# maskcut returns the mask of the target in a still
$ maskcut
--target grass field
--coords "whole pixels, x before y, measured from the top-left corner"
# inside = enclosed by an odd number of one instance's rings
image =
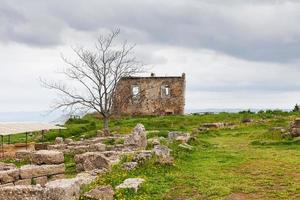
[[[147,162],[130,172],[124,171],[119,165],[115,166],[111,172],[98,178],[96,182],[84,188],[85,191],[94,187],[109,184],[115,187],[128,177],[143,177],[146,181],[136,195],[131,191],[120,191],[116,193],[116,199],[173,199],[177,200],[186,199],[300,199],[300,140],[289,138],[282,139],[280,131],[271,129],[277,127],[287,127],[295,118],[300,117],[300,113],[290,113],[277,111],[255,114],[246,112],[237,114],[230,114],[226,113],[202,115],[154,117],[127,118],[111,120],[110,125],[112,131],[120,133],[129,133],[137,123],[143,123],[149,132],[148,137],[162,136],[166,138],[168,131],[174,130],[190,132],[195,138],[190,144],[196,148],[192,151],[180,150],[177,144],[170,144],[175,161],[174,166],[163,166],[156,163],[154,159]],[[61,133],[51,132],[45,137],[49,142],[58,136],[78,138],[95,136],[95,130],[102,127],[102,121],[91,116],[87,116],[83,119],[70,121],[65,125],[69,128]],[[198,128],[203,124],[209,122],[225,122],[232,123],[234,127],[199,132]],[[70,168],[69,173],[75,172],[71,158],[67,158]],[[250,118],[255,120],[251,123],[245,124],[240,121],[245,118]]]
[[[176,161],[174,166],[162,166],[151,160],[132,172],[126,172],[119,166],[115,166],[113,171],[101,177],[94,183],[87,188],[89,189],[99,185],[111,184],[113,187],[119,184],[125,179],[131,177],[143,177],[146,181],[136,195],[131,191],[121,191],[116,194],[116,199],[216,199],[300,199],[300,140],[294,139],[282,139],[279,131],[271,129],[278,126],[287,128],[290,122],[300,115],[296,113],[271,112],[256,114],[247,113],[231,114],[224,113],[213,115],[156,117],[123,119],[117,122],[112,122],[113,130],[129,131],[137,123],[141,121],[150,132],[149,137],[160,136],[165,136],[169,130],[178,130],[191,132],[196,139],[190,144],[196,148],[192,151],[179,150],[176,144],[170,145],[173,150],[173,155]],[[212,130],[200,134],[196,129],[206,122],[224,122],[233,123],[236,127]],[[243,118],[252,118],[254,122],[247,124],[240,123]]]

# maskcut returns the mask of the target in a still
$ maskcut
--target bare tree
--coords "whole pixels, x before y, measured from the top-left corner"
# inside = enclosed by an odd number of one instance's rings
[[[76,82],[78,86],[72,89],[62,82],[54,82],[42,81],[45,87],[58,91],[60,96],[59,101],[55,103],[53,109],[62,109],[71,111],[78,110],[83,110],[86,112],[92,110],[97,112],[103,117],[104,129],[108,130],[109,120],[112,114],[112,110],[113,102],[118,82],[122,77],[126,77],[134,75],[143,71],[143,65],[135,58],[133,54],[134,45],[129,45],[126,40],[119,44],[115,44],[121,30],[114,30],[108,34],[100,35],[93,50],[88,50],[84,48],[73,48],[74,53],[79,58],[75,61],[71,61],[63,56],[61,57],[67,66],[62,73],[69,79]]]

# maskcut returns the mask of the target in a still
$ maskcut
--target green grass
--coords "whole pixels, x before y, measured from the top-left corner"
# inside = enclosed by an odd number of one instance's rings
[[[0,161],[6,163],[10,163],[16,165],[16,167],[20,168],[21,166],[25,165],[30,164],[30,161],[28,160],[20,160],[8,159],[6,160]]]
[[[65,154],[64,156],[65,170],[66,168],[65,173],[65,175],[68,177],[74,177],[76,174],[76,166],[74,158],[74,154]]]
[[[140,177],[146,180],[136,195],[133,191],[116,191],[115,199],[196,199],[224,199],[233,194],[239,194],[249,199],[300,199],[300,140],[294,139],[283,139],[278,131],[273,131],[272,127],[280,126],[287,128],[290,122],[300,115],[296,113],[276,112],[265,112],[260,114],[247,113],[233,114],[223,113],[215,115],[172,116],[158,117],[128,118],[111,122],[112,129],[127,132],[137,123],[143,123],[149,132],[148,137],[166,136],[168,131],[177,130],[191,132],[195,139],[190,143],[196,148],[192,151],[185,151],[178,148],[177,144],[170,145],[175,161],[174,166],[163,166],[156,163],[154,158],[130,172],[124,171],[120,165],[115,166],[111,172],[101,176],[92,184],[84,188],[84,192],[99,185],[109,184],[114,187],[123,182],[127,178]],[[235,124],[234,128],[217,129],[201,133],[196,130],[205,122],[226,122]],[[253,123],[247,124],[239,123],[242,119],[247,117],[254,119]]]
[[[177,144],[170,144],[175,161],[174,166],[164,166],[159,164],[153,159],[141,165],[135,170],[128,172],[123,170],[120,165],[114,166],[111,172],[98,177],[98,180],[82,189],[86,191],[97,186],[110,184],[114,187],[121,183],[127,178],[140,177],[146,180],[136,195],[133,191],[116,191],[115,199],[165,199],[169,200],[194,199],[226,199],[229,195],[236,194],[242,195],[246,199],[300,199],[300,139],[281,138],[281,133],[271,128],[276,127],[282,127],[287,128],[295,118],[300,117],[300,113],[292,113],[276,111],[269,111],[256,114],[247,112],[232,114],[227,113],[200,115],[180,116],[141,117],[114,119],[110,121],[111,131],[117,133],[130,133],[133,127],[138,123],[144,124],[148,132],[148,137],[166,137],[169,131],[180,131],[192,133],[194,139],[190,144],[195,147],[193,151],[180,150]],[[49,132],[44,139],[51,142],[56,136],[69,137],[75,139],[94,137],[97,129],[102,129],[102,120],[89,115],[81,119],[72,119],[66,124],[67,130]],[[199,133],[198,128],[205,122],[225,122],[233,124],[233,127],[211,130]],[[67,155],[65,159],[68,176],[74,176],[75,168],[73,155]],[[247,124],[240,123],[243,118],[252,118],[254,122]],[[106,140],[106,144],[115,144],[120,142],[113,140]],[[32,140],[39,140],[38,136],[32,136]]]

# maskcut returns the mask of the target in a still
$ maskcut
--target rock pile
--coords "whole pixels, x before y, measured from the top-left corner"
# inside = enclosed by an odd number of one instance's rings
[[[64,142],[52,145],[48,145],[48,149],[50,150],[54,150],[64,152],[62,153],[80,154],[88,152],[99,152],[107,150],[106,145],[102,143],[106,140],[111,139],[124,139],[124,136],[120,135],[114,135],[116,136],[101,137],[97,137],[95,138],[78,141],[73,141],[70,139],[65,139],[65,141]]]
[[[109,136],[99,135],[104,136],[80,141],[73,141],[69,139],[56,138],[54,145],[49,145],[47,150],[42,150],[34,152],[30,151],[25,151],[19,152],[19,157],[29,159],[33,164],[22,166],[19,170],[15,165],[9,164],[0,164],[0,199],[14,200],[19,199],[37,200],[41,199],[50,200],[73,200],[78,199],[80,192],[80,187],[85,184],[89,184],[97,178],[97,173],[101,173],[111,169],[111,166],[119,162],[121,155],[128,154],[134,154],[132,161],[123,164],[124,170],[131,170],[138,166],[139,163],[151,158],[154,154],[163,160],[172,160],[169,149],[165,146],[160,145],[159,139],[151,141],[154,146],[153,151],[146,151],[147,139],[145,128],[142,124],[138,124],[133,130],[131,134],[126,137],[123,144],[107,146],[102,143],[108,139],[125,139],[122,135]],[[70,179],[48,180],[49,177],[62,177],[65,171],[64,160],[64,153],[75,153],[76,170],[80,173],[74,178]],[[114,191],[111,185],[94,189],[84,195],[86,198],[103,199],[113,200]],[[116,187],[116,189],[131,188],[136,192],[145,179],[136,178],[126,179],[121,185]],[[182,134],[177,133],[172,135],[172,140],[176,140],[186,142],[189,140],[189,134]],[[108,146],[112,150],[108,152]]]
[[[290,133],[292,137],[299,137],[300,135],[300,118],[296,118],[298,119],[294,119],[296,120],[291,124],[290,129]]]

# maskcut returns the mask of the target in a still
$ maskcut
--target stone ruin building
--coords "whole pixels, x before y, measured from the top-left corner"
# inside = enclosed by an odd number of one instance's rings
[[[150,77],[124,77],[118,82],[116,91],[116,95],[114,99],[113,112],[117,115],[134,115],[132,116],[141,115],[180,115],[184,114],[185,98],[185,93],[186,81],[184,72],[181,76],[156,76],[152,73]]]

